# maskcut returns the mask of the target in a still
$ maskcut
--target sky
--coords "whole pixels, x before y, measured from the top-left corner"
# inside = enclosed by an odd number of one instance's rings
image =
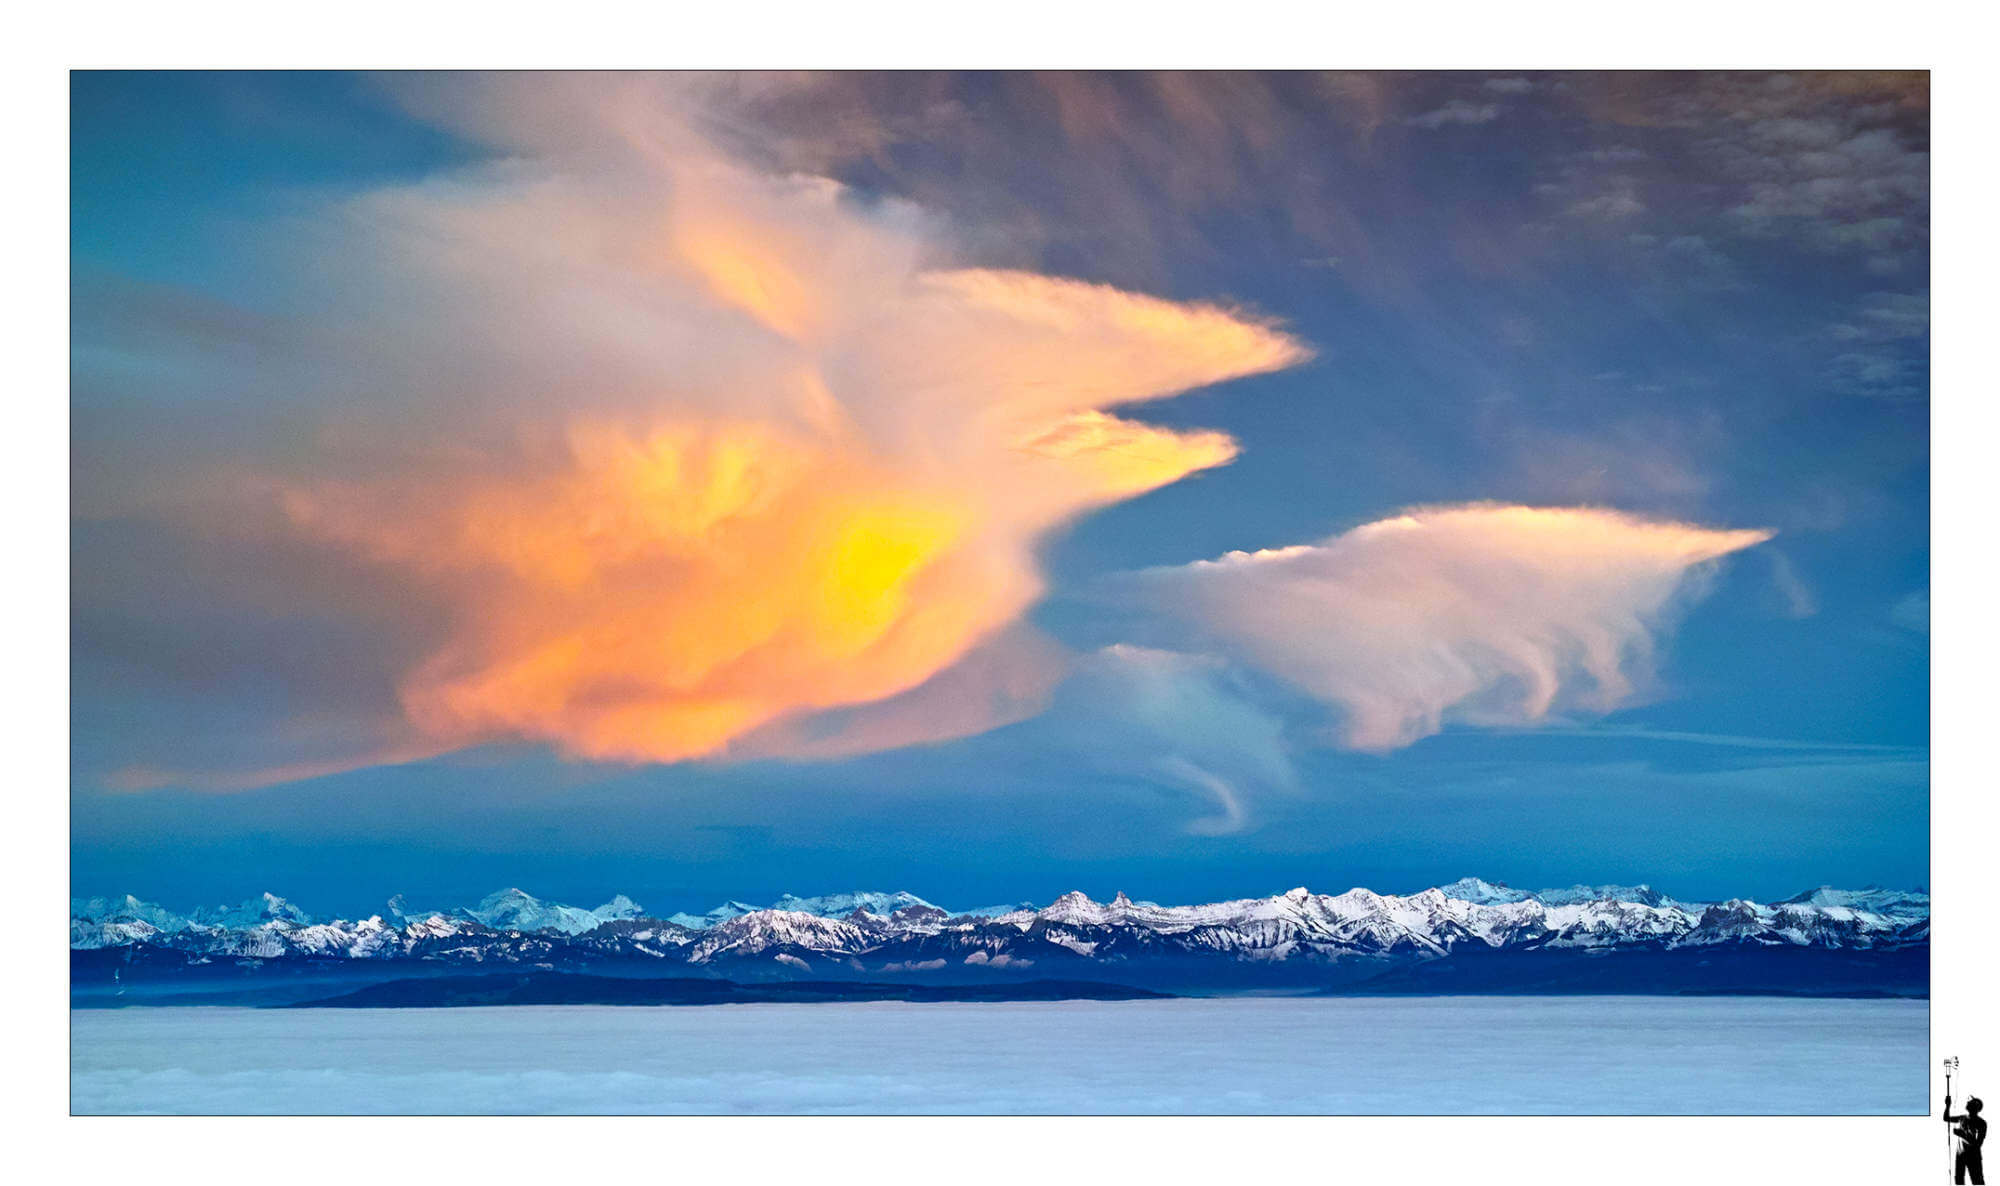
[[[1522,886],[1649,882],[1684,898],[1781,897],[1818,884],[1929,884],[1929,83],[1923,74],[76,74],[72,75],[72,893],[133,893],[180,908],[276,891],[324,914],[471,900],[503,885],[590,906],[620,891],[661,912],[854,888],[905,889],[951,907],[1114,891],[1170,902],[1361,885],[1402,893],[1470,874]]]

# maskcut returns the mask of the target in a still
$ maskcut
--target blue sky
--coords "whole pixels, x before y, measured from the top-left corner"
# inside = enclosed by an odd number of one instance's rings
[[[504,883],[579,902],[621,891],[662,909],[848,887],[903,888],[951,905],[1118,889],[1164,901],[1362,884],[1405,891],[1470,873],[1521,884],[1649,880],[1681,895],[1781,896],[1815,883],[1927,883],[1929,694],[1928,83],[1922,76],[1468,74],[699,78],[76,74],[72,87],[73,889],[190,904],[275,889],[323,910],[475,896]],[[954,544],[911,579],[910,605],[978,603],[978,629],[921,663],[866,651],[843,667],[779,656],[757,719],[719,740],[634,748],[603,704],[653,673],[617,668],[543,715],[481,699],[474,724],[423,709],[494,685],[471,677],[424,689],[426,657],[462,658],[546,629],[542,602],[477,569],[437,571],[467,521],[428,515],[470,488],[534,509],[578,476],[521,441],[579,409],[623,425],[735,422],[795,350],[866,438],[870,498],[914,490],[979,506],[980,545]],[[1026,512],[1047,484],[973,498],[1016,479],[996,452],[929,469],[959,441],[905,376],[917,366],[957,402],[1013,416],[1025,390],[1061,393],[1064,433],[1101,432],[1175,475]],[[934,306],[942,345],[854,311],[941,268],[1011,277],[1009,317],[1077,316],[1049,342],[962,306]],[[1410,508],[1555,507],[1618,552],[1557,561],[1482,516],[1419,519],[1435,547],[1384,551],[1363,528]],[[1449,600],[1399,621],[1402,641],[1355,624],[1401,581],[1443,582]],[[626,620],[682,595],[657,573],[559,610]],[[988,671],[1048,674],[978,729],[939,715],[991,694]],[[876,737],[869,706],[912,686],[909,731],[827,758],[813,739]],[[1609,690],[1574,652],[1607,632],[1629,688]],[[1313,546],[1287,567],[1189,568],[1230,552]],[[707,250],[720,240],[757,269],[746,298]],[[792,536],[761,520],[744,530],[761,565]],[[1440,650],[1479,673],[1471,685],[1432,686]],[[682,259],[637,266],[658,222]],[[686,708],[679,687],[631,694],[648,711]],[[860,463],[843,452],[810,462],[845,483]],[[1393,738],[1363,728],[1386,695]],[[1547,666],[1553,701],[1520,694]],[[557,547],[574,523],[531,521]]]

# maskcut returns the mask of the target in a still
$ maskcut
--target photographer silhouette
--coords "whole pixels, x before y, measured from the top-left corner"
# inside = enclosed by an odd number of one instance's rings
[[[1983,1104],[1976,1096],[1966,1101],[1964,1114],[1954,1117],[1951,1110],[1951,1097],[1946,1095],[1943,1118],[1947,1124],[1956,1124],[1953,1134],[1956,1139],[1955,1162],[1955,1182],[1983,1186],[1982,1147],[1988,1124],[1981,1115]]]

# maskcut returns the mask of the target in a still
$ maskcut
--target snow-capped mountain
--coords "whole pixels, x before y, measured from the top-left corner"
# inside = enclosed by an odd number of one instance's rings
[[[253,936],[273,928],[286,931],[310,925],[310,916],[282,898],[268,892],[234,906],[199,907],[185,916],[129,895],[117,898],[72,899],[71,906],[71,948],[84,949],[121,946],[134,943],[170,943],[181,937],[196,937],[191,940],[222,942],[221,936]],[[250,946],[269,946],[249,938]]]
[[[700,915],[679,912],[666,916],[666,920],[691,929],[703,929],[742,915],[752,913],[762,908],[751,904],[730,900]]]
[[[311,923],[311,917],[282,897],[267,892],[236,905],[198,908],[188,917],[192,924],[234,930],[246,929],[274,922],[281,922],[302,926]]]
[[[1645,886],[1583,886],[1532,892],[1470,878],[1408,895],[1384,895],[1360,887],[1334,896],[1300,887],[1275,896],[1176,906],[1133,900],[1121,892],[1105,903],[1074,890],[1045,905],[952,913],[908,892],[852,891],[809,898],[786,895],[767,908],[732,901],[705,913],[654,917],[622,894],[593,909],[543,901],[517,888],[499,891],[464,909],[415,912],[394,898],[384,916],[319,922],[274,894],[185,916],[135,898],[72,900],[71,946],[78,950],[160,951],[187,961],[317,959],[546,966],[552,968],[685,967],[683,974],[856,976],[965,975],[1033,969],[1042,974],[1142,977],[1164,967],[1188,977],[1358,977],[1383,969],[1495,953],[1559,953],[1768,951],[1893,952],[1928,943],[1928,895],[1923,891],[1816,889],[1770,905],[1736,898],[1714,903],[1684,903]]]
[[[1002,915],[1024,911],[1033,912],[1037,907],[1032,901],[1023,901],[955,911],[949,912],[956,916],[969,917],[996,918]]]
[[[1481,905],[1497,905],[1515,903],[1535,897],[1532,893],[1485,881],[1479,878],[1467,877],[1436,888],[1448,897]]]
[[[803,898],[787,893],[780,896],[769,908],[778,911],[806,913],[825,918],[844,918],[859,910],[878,915],[887,916],[908,906],[920,906],[938,909],[935,905],[905,891],[886,893],[866,891],[850,891],[807,898]]]
[[[1579,884],[1563,889],[1550,889],[1538,891],[1531,896],[1548,905],[1567,905],[1599,901],[1632,902],[1654,907],[1679,905],[1674,900],[1646,885],[1630,886],[1613,885],[1587,886]]]
[[[1830,886],[1822,886],[1782,901],[1776,905],[1807,905],[1819,907],[1848,907],[1906,921],[1927,920],[1929,916],[1929,895],[1924,890],[1902,891],[1870,886],[1858,891],[1837,889]]]
[[[185,929],[190,924],[188,919],[156,904],[145,902],[131,895],[117,898],[72,899],[70,909],[72,919],[90,919],[105,923],[144,923],[156,930],[171,932]]]
[[[643,911],[637,903],[622,894],[591,910],[555,903],[546,903],[517,888],[510,888],[488,895],[477,906],[458,912],[495,930],[531,932],[554,931],[574,935],[593,930],[605,922],[642,916]]]

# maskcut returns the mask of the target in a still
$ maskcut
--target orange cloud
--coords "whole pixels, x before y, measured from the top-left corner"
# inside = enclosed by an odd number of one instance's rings
[[[950,246],[916,211],[862,204],[826,180],[767,175],[733,162],[673,122],[573,160],[558,153],[363,198],[345,210],[332,243],[344,334],[377,346],[357,353],[345,385],[366,392],[305,466],[260,463],[293,532],[386,577],[381,587],[419,590],[435,636],[396,679],[402,715],[416,743],[438,749],[528,739],[592,760],[667,761],[724,753],[756,732],[755,753],[823,752],[880,735],[900,744],[985,727],[987,713],[901,711],[836,743],[785,722],[909,694],[1009,628],[1042,592],[1034,550],[1047,531],[1080,514],[1232,460],[1236,444],[1222,433],[1163,429],[1116,417],[1109,409],[1296,363],[1307,351],[1280,329],[1245,313],[1024,272],[946,267]],[[980,663],[1022,702],[1045,689],[1047,664]]]

